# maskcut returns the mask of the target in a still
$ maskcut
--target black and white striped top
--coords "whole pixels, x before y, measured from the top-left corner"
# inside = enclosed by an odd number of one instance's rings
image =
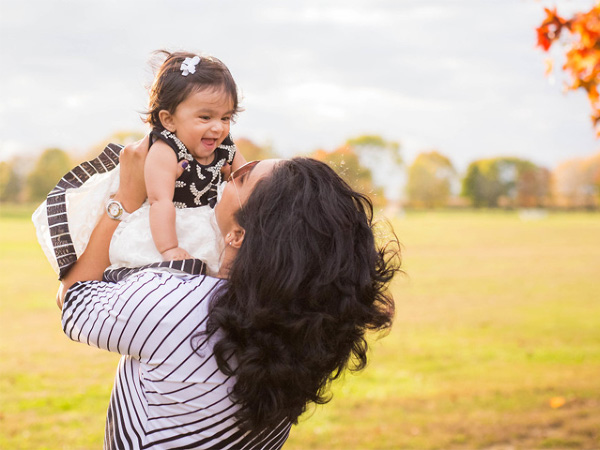
[[[64,331],[71,339],[123,355],[120,361],[108,410],[104,446],[110,449],[280,449],[288,437],[291,424],[285,421],[275,428],[258,432],[244,432],[239,429],[234,414],[238,407],[229,399],[228,392],[236,380],[224,375],[217,367],[210,340],[199,352],[193,350],[191,340],[193,335],[205,329],[209,301],[216,288],[222,281],[209,277],[142,271],[116,283],[94,281],[78,282],[69,289],[63,306],[62,321]]]

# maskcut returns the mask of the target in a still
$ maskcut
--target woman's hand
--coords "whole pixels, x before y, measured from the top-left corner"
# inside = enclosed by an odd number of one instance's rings
[[[101,280],[104,270],[110,265],[109,252],[110,241],[120,221],[109,218],[105,213],[100,219],[95,227],[85,250],[62,280],[57,296],[57,304],[61,309],[68,289],[76,282],[91,280]],[[127,146],[120,151],[120,182],[119,187],[113,198],[121,203],[126,211],[131,213],[140,207],[146,197],[146,192],[144,180],[144,164],[148,151],[148,136],[141,140]]]
[[[119,187],[114,197],[116,200],[120,201],[126,211],[130,213],[138,209],[147,197],[144,179],[144,164],[149,148],[149,139],[146,135],[144,138],[134,143],[126,145],[122,150],[119,157],[120,165],[120,182]]]

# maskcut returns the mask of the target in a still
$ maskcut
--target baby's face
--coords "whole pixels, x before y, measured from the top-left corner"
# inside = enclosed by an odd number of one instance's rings
[[[201,164],[211,164],[214,158],[213,154],[216,149],[229,134],[231,119],[234,113],[232,99],[221,89],[204,89],[206,90],[192,92],[185,100],[178,105],[176,109],[163,124],[169,131],[174,132],[187,148],[193,157]]]

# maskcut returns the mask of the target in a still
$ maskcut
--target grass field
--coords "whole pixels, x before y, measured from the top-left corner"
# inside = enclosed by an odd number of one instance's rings
[[[285,449],[587,449],[600,448],[600,214],[555,213],[538,220],[521,220],[516,212],[436,212],[409,214],[392,222],[404,248],[404,276],[397,279],[393,286],[398,312],[393,330],[386,338],[372,342],[372,359],[364,373],[347,376],[334,386],[334,399],[327,405],[312,409],[293,430]],[[35,240],[28,209],[2,208],[0,222],[0,368],[0,449],[101,449],[104,419],[118,356],[69,342],[61,333],[58,310],[53,302],[57,281]]]

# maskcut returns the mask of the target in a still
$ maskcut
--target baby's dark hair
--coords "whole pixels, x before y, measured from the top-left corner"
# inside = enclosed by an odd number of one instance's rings
[[[228,68],[219,60],[215,57],[198,55],[187,52],[169,52],[165,50],[159,50],[153,53],[158,58],[166,58],[160,67],[150,88],[149,105],[145,118],[145,122],[150,124],[154,128],[163,128],[159,116],[159,112],[164,109],[173,115],[177,106],[187,98],[191,93],[208,89],[221,90],[230,97],[233,104],[234,115],[241,111],[238,102],[237,86]],[[182,64],[186,58],[192,58],[196,56],[200,56],[200,61],[195,67],[195,72],[184,76],[181,69]]]

